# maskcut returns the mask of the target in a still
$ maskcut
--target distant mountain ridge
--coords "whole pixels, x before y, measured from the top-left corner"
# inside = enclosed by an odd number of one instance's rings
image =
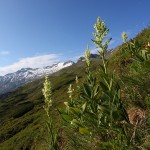
[[[116,49],[109,49],[106,53],[106,58],[107,60],[110,56],[115,50]],[[101,57],[97,54],[92,54],[91,52],[90,57],[90,58],[94,59],[95,58],[99,58]],[[82,56],[76,61],[79,62],[85,61],[85,57],[83,56]]]
[[[35,80],[43,77],[47,75],[49,75],[58,71],[66,67],[73,65],[75,63],[72,61],[68,61],[64,62],[56,63],[50,66],[46,66],[42,68],[23,68],[13,73],[10,73],[3,76],[0,76],[0,94],[3,94],[12,90],[27,83],[31,82]],[[93,59],[101,57],[97,54],[91,54],[90,58]],[[108,51],[107,50],[106,56],[108,59],[113,51],[112,49]],[[77,61],[77,63],[84,61],[85,61],[85,57],[83,56],[81,56]]]
[[[20,86],[26,83],[33,81],[42,77],[46,75],[49,75],[58,71],[66,67],[73,65],[75,63],[72,61],[66,61],[68,62],[63,62],[52,64],[54,65],[44,67],[42,68],[23,68],[13,73],[10,73],[3,76],[0,76],[0,94],[1,94],[11,91],[11,90]]]
[[[98,58],[100,56],[97,54],[92,54],[91,53],[90,58]],[[83,56],[82,56],[76,61],[79,62],[85,61],[85,57]]]

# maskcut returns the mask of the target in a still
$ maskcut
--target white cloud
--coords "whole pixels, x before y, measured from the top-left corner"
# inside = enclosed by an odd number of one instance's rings
[[[97,54],[99,49],[100,48],[96,48],[89,51],[93,54]]]
[[[0,55],[9,55],[11,53],[8,51],[0,51]]]
[[[56,54],[47,54],[49,55],[44,55],[31,57],[23,58],[19,60],[20,61],[14,63],[14,64],[2,67],[0,67],[0,74],[1,76],[7,74],[7,73],[11,73],[16,71],[22,68],[28,68],[26,67],[35,68],[46,66],[51,65],[59,61],[60,61],[60,55]]]

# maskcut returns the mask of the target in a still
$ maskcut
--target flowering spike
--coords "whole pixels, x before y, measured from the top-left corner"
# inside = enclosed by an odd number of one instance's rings
[[[88,44],[87,47],[85,54],[85,60],[88,67],[90,67],[90,54],[91,56]]]
[[[126,33],[124,32],[123,31],[122,36],[123,43],[126,43],[127,39],[128,38]]]
[[[47,76],[45,77],[45,81],[43,85],[44,85],[44,86],[42,90],[43,94],[45,99],[44,98],[45,104],[44,108],[48,116],[49,116],[50,107],[52,106],[52,101],[51,97],[52,95],[52,91],[51,82],[49,80]]]
[[[78,76],[77,75],[75,80],[76,82],[77,85],[79,82]]]

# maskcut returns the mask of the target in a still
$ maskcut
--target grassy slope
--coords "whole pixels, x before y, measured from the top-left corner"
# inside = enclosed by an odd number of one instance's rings
[[[135,139],[140,147],[139,149],[145,150],[150,149],[150,120],[150,59],[141,63],[138,62],[132,59],[132,57],[128,52],[128,51],[123,52],[123,53],[119,50],[113,55],[110,61],[112,71],[113,70],[114,70],[116,74],[115,74],[118,78],[122,87],[121,90],[122,95],[122,99],[126,108],[128,111],[129,118],[131,115],[131,120],[133,119],[132,116],[138,112],[140,109],[140,115],[144,115],[145,119],[143,125],[139,126],[136,131],[135,138]],[[150,42],[150,27],[145,29],[134,38],[141,50],[145,49],[145,45],[149,42]],[[122,49],[125,45],[121,45],[118,49]]]
[[[13,91],[8,93],[1,96],[0,97],[0,149],[7,149],[5,150],[14,149],[34,149],[38,150],[45,149],[48,145],[45,140],[47,139],[47,132],[45,124],[46,119],[45,118],[45,113],[43,109],[43,98],[41,90],[43,86],[43,79],[40,79],[19,88]],[[53,108],[57,107],[63,104],[63,103],[69,96],[66,94],[69,84],[74,82],[76,75],[80,78],[82,78],[84,74],[85,67],[84,63],[79,63],[64,69],[50,76],[50,79],[53,85],[53,95],[54,103]],[[94,64],[93,70],[97,65],[98,67],[99,60],[95,59]],[[57,117],[55,110],[53,115]]]
[[[30,149],[34,149],[39,150],[48,148],[48,143],[45,141],[48,139],[47,130],[45,124],[46,118],[45,113],[43,109],[43,98],[41,90],[42,88],[43,78],[34,82],[30,83],[4,95],[0,96],[0,149],[7,149],[5,150],[14,149],[23,149],[25,150]],[[117,76],[118,74],[118,79],[122,79],[124,83],[122,86],[123,99],[125,103],[127,108],[134,107],[139,107],[147,111],[148,111],[150,106],[149,102],[145,96],[149,93],[150,95],[150,75],[148,71],[143,72],[144,63],[141,70],[137,64],[138,63],[128,61],[129,59],[129,55],[123,55],[117,50],[113,55],[110,61],[110,71],[115,70]],[[49,77],[53,85],[53,96],[54,102],[53,109],[55,110],[58,106],[61,107],[63,103],[68,97],[67,93],[67,89],[70,83],[74,83],[75,76],[77,75],[80,77],[80,81],[82,80],[84,75],[85,69],[84,63],[79,63],[67,68],[66,68]],[[150,28],[144,30],[134,39],[138,40],[139,44],[142,46],[150,40]],[[100,62],[99,60],[94,60],[93,65],[94,65],[93,70],[95,73],[96,68]],[[52,111],[53,116],[58,120],[58,114],[56,114],[56,111]],[[137,68],[137,72],[130,71],[135,67]],[[136,79],[136,82],[131,82],[132,77]],[[136,93],[138,95],[136,98]],[[136,89],[133,88],[136,87]]]
[[[141,63],[141,64],[133,60],[128,52],[122,53],[120,52],[122,51],[116,51],[114,55],[112,57],[110,61],[111,66],[111,70],[113,70],[115,71],[117,76],[122,80],[124,84],[123,87],[123,98],[126,102],[126,104],[130,107],[129,105],[133,106],[141,107],[142,109],[146,109],[147,105],[145,101],[145,96],[149,94],[150,94],[150,62],[148,61]],[[144,30],[137,35],[134,39],[138,44],[141,49],[144,49],[146,44],[149,42],[150,42],[150,28],[145,28]],[[124,45],[122,45],[119,47],[120,49],[124,47]]]

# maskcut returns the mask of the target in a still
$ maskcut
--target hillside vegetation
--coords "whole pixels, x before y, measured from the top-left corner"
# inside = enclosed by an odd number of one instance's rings
[[[46,143],[47,135],[47,131],[45,122],[46,122],[44,109],[43,108],[44,102],[44,98],[41,89],[43,88],[43,84],[44,80],[40,79],[30,83],[15,90],[6,94],[0,96],[0,149],[8,150],[11,149],[38,149],[40,150],[48,147],[48,140]],[[56,73],[55,73],[49,77],[52,82],[53,90],[53,99],[55,99],[54,110],[59,106],[63,105],[63,103],[68,97],[66,92],[70,83],[74,83],[76,75],[82,80],[82,78],[84,75],[85,66],[84,62],[80,62],[82,63],[75,64]],[[100,62],[98,59],[93,60],[93,66],[94,64],[93,71],[97,67]],[[55,117],[58,118],[58,115],[54,113]]]
[[[64,69],[50,76],[49,79],[52,84],[52,106],[50,109],[50,114],[53,120],[53,125],[52,127],[55,134],[58,129],[57,140],[57,148],[62,149],[67,149],[71,150],[76,149],[129,149],[128,144],[130,144],[130,149],[150,149],[150,79],[150,64],[149,53],[144,53],[146,48],[146,52],[150,52],[150,48],[146,45],[150,40],[150,28],[146,28],[133,39],[117,48],[118,50],[114,52],[108,62],[107,71],[108,79],[113,79],[114,84],[111,89],[111,93],[120,92],[115,98],[116,102],[109,105],[103,100],[107,99],[107,88],[102,80],[106,76],[105,68],[100,69],[100,65],[105,63],[100,58],[91,60],[90,66],[87,66],[87,63],[83,62],[78,63]],[[13,91],[0,96],[0,149],[5,150],[40,150],[49,149],[49,145],[51,140],[47,131],[46,123],[48,119],[43,107],[45,105],[42,91],[44,79],[40,79],[19,88]],[[91,91],[91,86],[93,90],[98,90],[94,99],[98,100],[102,99],[101,112],[105,112],[100,116],[96,116],[97,110],[91,110],[84,105]],[[70,124],[71,119],[78,119],[82,117],[83,121],[79,126],[78,122],[72,122],[75,126]],[[66,106],[72,107],[71,114],[66,113]],[[78,117],[78,113],[81,109],[85,111],[85,115]],[[72,84],[70,91],[76,90],[71,95],[67,92],[70,84]],[[96,117],[101,118],[98,127],[97,124]],[[78,85],[75,81],[78,75]],[[71,96],[74,102],[72,104],[70,100]],[[115,111],[109,114],[113,107]],[[110,98],[114,96],[113,94],[109,93]],[[95,109],[98,104],[93,104]],[[80,101],[75,102],[75,101],[80,99]],[[89,67],[90,70],[86,69]],[[102,121],[106,120],[105,123]],[[82,108],[80,107],[82,103]]]

